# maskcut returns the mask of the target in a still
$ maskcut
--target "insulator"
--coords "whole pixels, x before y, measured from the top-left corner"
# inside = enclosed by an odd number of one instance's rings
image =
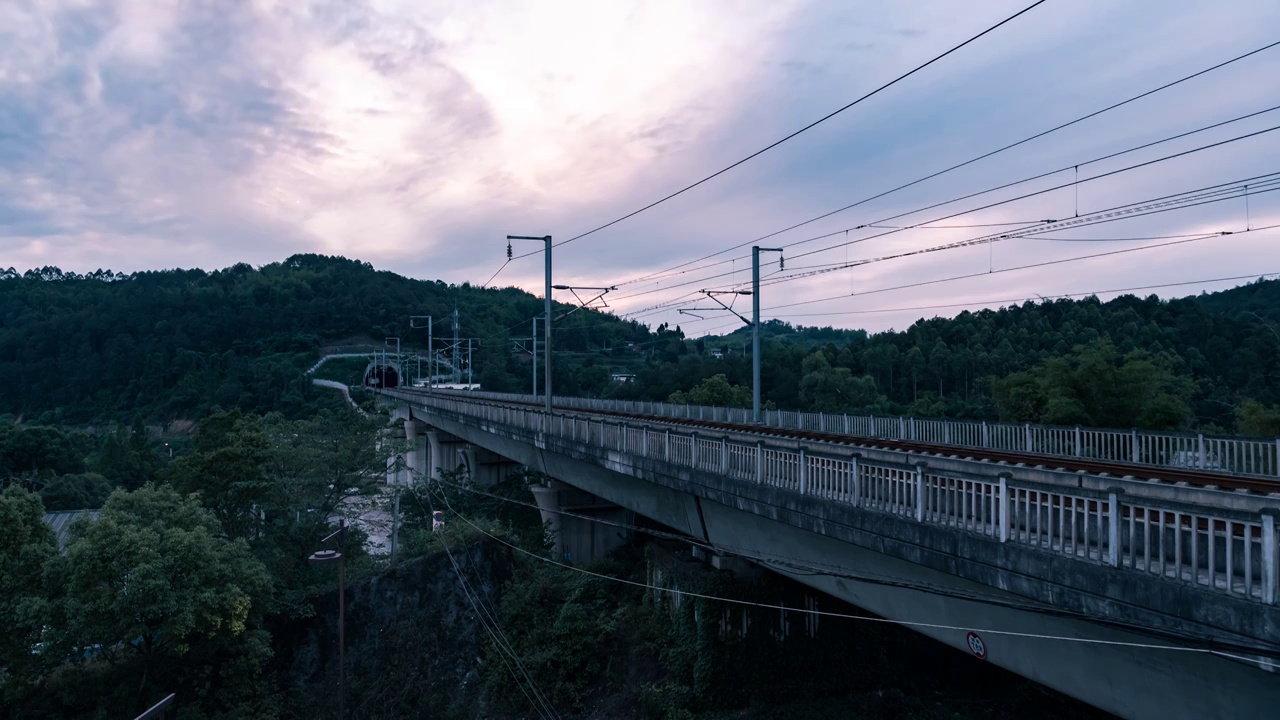
[[[510,243],[508,243],[506,250],[507,259],[509,260],[512,259],[513,254],[512,251],[512,247]]]
[[[780,271],[785,270],[785,258],[781,256],[780,255],[779,262],[779,269]]]

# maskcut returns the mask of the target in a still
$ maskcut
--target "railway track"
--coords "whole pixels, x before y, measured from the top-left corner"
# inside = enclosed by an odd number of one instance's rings
[[[556,409],[616,417],[659,422],[687,427],[696,427],[792,439],[837,444],[854,448],[883,449],[937,456],[957,457],[1038,467],[1159,481],[1172,484],[1183,483],[1196,487],[1243,491],[1264,495],[1280,492],[1280,480],[1217,472],[1114,462],[1064,456],[1027,453],[879,438],[865,438],[846,435],[742,424],[583,408],[557,404]],[[537,403],[510,401],[477,400],[483,402],[541,409],[544,405]],[[427,394],[412,389],[415,394]]]

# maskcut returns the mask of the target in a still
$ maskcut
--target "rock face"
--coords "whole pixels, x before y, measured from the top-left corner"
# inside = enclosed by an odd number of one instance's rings
[[[495,615],[501,588],[513,571],[509,550],[491,541],[452,546],[451,551],[467,582],[466,592],[446,552],[439,552],[407,562],[375,577],[348,584],[345,612],[346,707],[352,718],[429,718],[474,717],[481,706],[480,679],[487,636],[471,600],[483,611]],[[316,616],[302,620],[282,621],[272,629],[280,681],[285,688],[287,715],[310,720],[334,716],[338,703],[337,590],[316,600]]]

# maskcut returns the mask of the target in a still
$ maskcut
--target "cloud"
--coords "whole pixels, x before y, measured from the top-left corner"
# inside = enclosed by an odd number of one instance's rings
[[[915,5],[818,2],[424,2],[364,0],[168,3],[67,1],[5,3],[0,9],[0,252],[7,265],[131,269],[276,261],[293,252],[340,253],[414,276],[481,283],[502,263],[504,234],[551,234],[562,240],[614,219],[770,143],[1016,10],[1024,3],[996,0],[977,8],[935,0]],[[1262,44],[1280,21],[1280,8],[1263,0],[1213,7],[1187,0],[1125,4],[1094,1],[1043,7],[795,140],[653,210],[555,251],[557,282],[593,285],[626,280],[753,239],[979,154]],[[1280,85],[1280,51],[1270,52],[1013,151],[763,242],[790,244],[1266,106]],[[1172,280],[1240,269],[1240,253],[1255,253],[1254,268],[1277,256],[1258,234],[1233,240],[1063,266],[1071,271],[1013,273],[883,295],[899,306],[1142,284],[1146,278]],[[1279,134],[1079,187],[1081,208],[1094,209],[1272,170]],[[767,306],[823,297],[852,288],[940,277],[990,262],[981,248],[887,262],[768,288]],[[1231,225],[1224,203],[1104,228],[1135,235]],[[1075,195],[1062,191],[965,216],[968,222],[999,222],[1074,213]],[[619,291],[660,290],[613,304],[632,311],[698,289],[700,278],[726,270],[743,278],[745,261]],[[1086,169],[1095,173],[1276,123],[1266,117]],[[960,238],[963,230],[906,232],[854,247],[871,255]],[[1059,257],[1082,248],[1030,243],[991,250],[997,263]],[[542,264],[528,259],[506,267],[498,281],[539,289]],[[911,314],[832,317],[834,323],[885,327],[904,324]],[[814,304],[814,312],[866,309],[869,298]],[[1276,195],[1257,196],[1257,218],[1280,216]],[[837,248],[805,261],[841,262],[847,251]],[[828,239],[799,245],[794,254],[840,241]],[[675,311],[649,319],[681,322]]]

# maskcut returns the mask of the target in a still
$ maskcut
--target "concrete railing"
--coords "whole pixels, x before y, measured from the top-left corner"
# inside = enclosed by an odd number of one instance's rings
[[[768,427],[843,435],[862,438],[914,441],[950,446],[1064,457],[1076,457],[1152,466],[1280,478],[1280,437],[1275,439],[1183,433],[971,421],[769,410],[762,413],[763,424]],[[752,421],[750,409],[588,398],[556,397],[557,407],[653,415],[667,418],[748,424]],[[539,400],[532,395],[482,392],[470,392],[467,396],[491,400],[535,403]]]
[[[1277,603],[1277,537],[1275,498],[1091,476],[1092,483],[1083,482],[1083,473],[1048,472],[971,460],[954,460],[937,469],[907,453],[883,452],[873,459],[836,444],[763,441],[749,434],[690,430],[569,410],[548,415],[537,409],[454,395],[413,393],[395,389],[382,392],[446,417],[549,447],[549,438],[586,452],[621,454],[774,487],[817,498],[1072,558],[1158,577],[1262,603]]]

